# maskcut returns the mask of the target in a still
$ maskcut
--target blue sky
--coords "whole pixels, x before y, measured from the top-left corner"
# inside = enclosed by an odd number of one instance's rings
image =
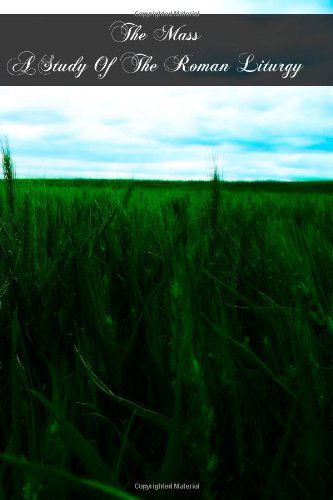
[[[18,177],[60,177],[204,179],[210,176],[215,161],[225,179],[284,179],[333,179],[333,87],[0,87],[0,134],[8,136],[12,148]]]

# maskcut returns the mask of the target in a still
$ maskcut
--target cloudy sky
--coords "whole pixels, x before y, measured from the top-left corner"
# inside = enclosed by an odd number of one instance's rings
[[[293,180],[333,178],[333,87],[57,87],[0,87],[0,134],[8,136],[14,156],[17,175],[21,177],[64,177],[202,179],[210,176],[214,158],[219,165],[225,179],[274,179]],[[143,0],[140,4],[140,10],[184,9],[215,13],[241,12],[245,13],[290,12],[333,13],[333,1],[313,0],[299,2],[281,1],[208,1],[155,2]],[[26,2],[16,0],[1,7],[1,12],[26,12],[29,3],[29,12],[79,12],[72,1],[52,3],[37,0]],[[91,1],[80,8],[80,12],[117,12],[109,1],[95,0],[93,10]],[[124,0],[120,12],[131,13],[138,9],[138,4]]]
[[[198,10],[202,13],[333,13],[333,0],[204,0],[140,0],[140,2],[132,0],[123,0],[120,2],[114,2],[111,0],[99,0],[78,2],[77,0],[58,0],[56,2],[41,0],[12,0],[9,2],[2,2],[0,10],[3,13],[133,13],[137,10]]]

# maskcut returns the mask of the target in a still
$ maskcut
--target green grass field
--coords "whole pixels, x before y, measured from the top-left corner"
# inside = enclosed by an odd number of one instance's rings
[[[138,485],[164,483],[200,483],[200,490],[191,492],[194,497],[206,499],[329,499],[333,491],[333,210],[333,183],[226,183],[216,178],[209,182],[53,181],[17,181],[5,170],[5,179],[0,186],[0,385],[1,395],[0,418],[0,499],[145,498],[176,498],[177,492],[138,489]]]

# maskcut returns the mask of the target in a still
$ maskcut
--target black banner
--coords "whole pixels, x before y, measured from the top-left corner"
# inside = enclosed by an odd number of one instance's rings
[[[135,15],[0,15],[0,85],[110,85],[150,85],[154,86],[187,85],[271,85],[286,86],[333,85],[332,51],[333,45],[333,15],[221,15],[175,16],[148,18]]]

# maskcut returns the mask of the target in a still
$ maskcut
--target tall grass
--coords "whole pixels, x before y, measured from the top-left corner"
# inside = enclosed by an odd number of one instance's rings
[[[5,182],[8,206],[10,211],[13,212],[14,210],[15,199],[14,182],[15,176],[15,172],[8,140],[4,139],[1,145],[2,153],[2,165],[3,175]]]
[[[175,498],[176,491],[137,490],[135,484],[163,482],[200,484],[198,498],[216,499],[327,498],[333,489],[332,472],[333,461],[332,398],[333,376],[332,285],[333,251],[333,190],[327,186],[284,193],[282,185],[231,185],[216,178],[205,184],[99,182],[67,181],[22,181],[15,179],[9,149],[3,151],[4,182],[0,186],[0,387],[2,402],[0,409],[0,498],[52,499],[87,498]]]

